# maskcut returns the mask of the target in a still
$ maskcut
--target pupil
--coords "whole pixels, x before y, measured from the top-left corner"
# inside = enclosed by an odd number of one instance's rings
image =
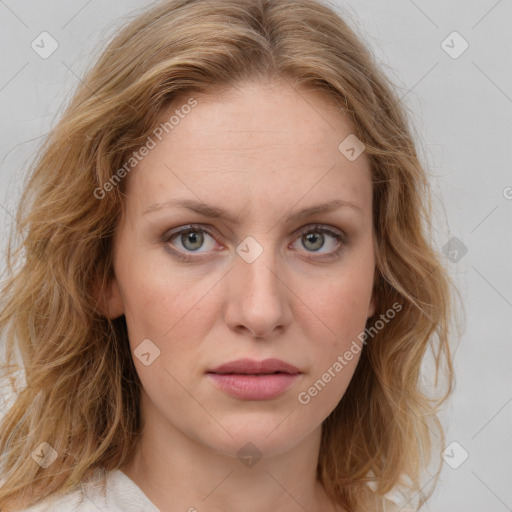
[[[185,240],[183,244],[187,249],[194,250],[200,248],[198,247],[188,247],[187,245],[189,242],[193,244],[192,245],[196,244],[200,246],[202,242],[202,235],[198,236],[198,232],[190,232],[186,234],[185,235]]]
[[[321,248],[323,240],[323,235],[318,233],[311,233],[306,235],[306,238],[308,242],[313,242],[313,244],[317,246],[313,248],[313,250],[317,250]],[[321,242],[320,243],[314,244],[315,239],[318,239],[316,240]]]

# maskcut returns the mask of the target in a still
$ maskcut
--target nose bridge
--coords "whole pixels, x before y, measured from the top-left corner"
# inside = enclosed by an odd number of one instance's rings
[[[236,278],[242,286],[246,287],[249,296],[257,296],[262,295],[262,298],[268,299],[275,296],[279,293],[278,260],[276,257],[275,247],[270,236],[264,237],[259,235],[258,239],[252,236],[248,236],[237,246],[236,251],[238,257],[235,261],[235,266],[237,267]]]
[[[231,302],[228,309],[230,313],[228,319],[232,326],[238,327],[242,325],[258,336],[263,336],[268,334],[277,326],[285,324],[289,321],[290,311],[288,300],[287,287],[281,282],[282,278],[279,271],[279,260],[276,256],[275,246],[270,237],[257,237],[248,236],[237,246],[233,272],[230,273]]]

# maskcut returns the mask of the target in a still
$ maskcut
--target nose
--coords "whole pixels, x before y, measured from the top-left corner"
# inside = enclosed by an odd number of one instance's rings
[[[254,337],[267,339],[283,333],[291,322],[292,318],[292,313],[290,301],[293,294],[285,281],[283,270],[278,268],[280,263],[276,258],[274,253],[268,244],[257,258],[250,263],[236,254],[234,261],[234,267],[227,277],[228,281],[228,297],[225,312],[225,320],[229,328],[240,333],[247,333]]]

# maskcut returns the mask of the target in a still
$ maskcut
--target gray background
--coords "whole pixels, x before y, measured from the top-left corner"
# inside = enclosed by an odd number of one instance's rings
[[[427,510],[442,512],[500,512],[512,509],[512,438],[512,350],[510,320],[512,313],[512,229],[512,175],[510,168],[512,140],[512,0],[489,1],[363,0],[338,3],[349,15],[348,21],[369,44],[412,112],[414,124],[424,147],[419,150],[429,171],[436,200],[435,224],[438,249],[446,253],[445,262],[463,294],[467,317],[466,330],[455,352],[457,379],[456,391],[442,414],[448,431],[447,444],[457,442],[449,448],[438,488]],[[105,40],[122,23],[122,15],[150,4],[142,0],[100,2],[96,0],[0,1],[0,45],[2,52],[0,87],[1,136],[0,141],[0,208],[2,249],[25,171],[45,133],[56,121],[78,80]],[[30,46],[43,30],[49,32],[60,46],[51,56],[44,60]],[[454,59],[443,48],[459,53],[463,40],[448,36],[456,30],[470,46]]]

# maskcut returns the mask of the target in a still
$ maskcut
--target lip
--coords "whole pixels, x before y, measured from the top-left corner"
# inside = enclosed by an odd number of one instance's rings
[[[239,359],[221,365],[209,371],[208,373],[225,374],[272,374],[276,372],[292,374],[296,374],[301,373],[298,368],[291,364],[275,358],[271,358],[260,361],[249,359]]]
[[[243,400],[267,400],[275,398],[283,393],[298,379],[302,372],[295,366],[278,359],[272,358],[261,361],[246,359],[240,359],[223,364],[207,372],[208,378],[220,389],[230,395]]]

